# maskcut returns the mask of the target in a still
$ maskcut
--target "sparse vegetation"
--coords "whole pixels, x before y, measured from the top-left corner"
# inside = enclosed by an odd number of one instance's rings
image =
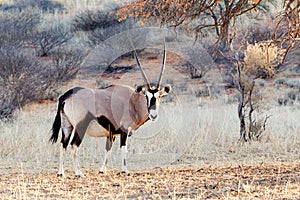
[[[11,46],[2,46],[0,49],[0,82],[2,93],[5,98],[1,98],[0,103],[3,107],[1,107],[2,113],[1,118],[4,117],[11,116],[14,110],[18,109],[24,106],[26,103],[43,98],[43,92],[41,95],[41,91],[45,91],[48,88],[46,76],[48,73],[47,69],[40,64],[36,59],[22,52],[23,49]]]
[[[174,1],[146,1],[138,0],[120,10],[118,16],[114,15],[121,6],[114,4],[104,8],[104,1],[70,1],[30,0],[0,1],[0,153],[1,167],[0,197],[10,199],[93,198],[97,195],[107,198],[172,198],[177,199],[230,198],[284,198],[291,199],[299,197],[299,180],[300,130],[299,115],[300,108],[299,55],[299,2],[294,0],[283,0],[283,9],[274,7],[272,13],[266,6],[271,2],[257,1],[245,1],[234,10],[239,1],[214,1],[210,10],[201,10],[206,5],[191,2],[175,5]],[[48,144],[49,133],[56,110],[56,104],[35,102],[41,100],[55,100],[60,93],[71,87],[82,86],[102,88],[114,83],[133,85],[142,82],[129,51],[128,57],[121,57],[108,67],[106,62],[87,70],[81,67],[87,53],[109,38],[118,51],[123,52],[123,44],[118,45],[112,36],[135,27],[144,26],[148,23],[155,27],[176,26],[176,34],[166,36],[167,48],[167,63],[165,83],[173,85],[172,95],[162,101],[160,110],[162,117],[154,124],[148,122],[128,140],[128,160],[132,176],[126,177],[111,169],[107,175],[99,175],[98,171],[104,154],[105,140],[86,137],[79,152],[82,169],[88,172],[85,180],[72,178],[72,159],[66,160],[66,173],[69,178],[63,180],[56,177],[59,146],[52,146]],[[188,37],[195,33],[199,36],[194,45],[202,44],[212,55],[217,40],[219,51],[215,58],[215,68],[209,65],[195,66],[186,63],[191,60],[174,57],[179,46],[169,44],[184,44],[185,40],[177,36],[183,33]],[[156,66],[161,64],[160,49],[161,41],[155,40],[157,49],[148,51],[137,49],[149,77],[158,72]],[[153,35],[150,29],[140,29],[139,34],[134,35],[134,44],[138,47],[149,43],[159,35]],[[114,169],[120,167],[120,158],[119,144],[113,146],[109,167]],[[191,58],[197,56],[202,47],[195,50],[183,49]],[[115,57],[108,43],[103,49],[106,57]],[[93,59],[103,63],[96,51]],[[222,76],[223,83],[211,75]],[[238,143],[239,139],[250,143]],[[124,43],[128,42],[126,37],[122,37]],[[284,59],[287,63],[279,64]],[[207,58],[200,57],[201,62]],[[219,88],[220,83],[224,92]]]
[[[40,26],[37,31],[33,34],[32,38],[31,43],[34,47],[37,53],[37,55],[41,57],[48,56],[49,52],[54,49],[61,46],[65,45],[72,37],[72,33],[69,28],[67,28],[64,24],[58,23],[53,24],[45,23]]]
[[[75,32],[79,32],[81,31],[88,32],[88,37],[92,46],[95,46],[104,41],[110,37],[114,35],[122,32],[128,30],[133,27],[133,23],[129,20],[120,22],[115,14],[116,8],[112,11],[103,11],[87,9],[77,13],[75,17],[73,18],[72,22],[72,26]]]
[[[260,42],[253,45],[248,45],[245,51],[245,55],[243,61],[240,61],[238,56],[236,56],[236,71],[235,78],[237,89],[240,94],[238,109],[238,114],[240,121],[240,140],[245,141],[261,140],[263,132],[265,132],[267,120],[269,117],[268,115],[263,118],[254,117],[254,113],[261,111],[263,105],[262,100],[263,96],[261,95],[257,86],[257,80],[260,78],[271,78],[275,76],[276,72],[276,67],[278,66],[281,54],[280,50],[273,44],[269,42]],[[285,104],[285,102],[280,101],[281,104]]]
[[[32,38],[32,34],[36,29],[41,20],[41,16],[40,11],[34,8],[27,8],[27,9],[8,12],[0,12],[0,46],[5,45],[21,46],[25,46],[29,43],[27,42]]]
[[[64,23],[59,23],[54,21],[50,22],[46,15],[41,12],[40,6],[46,6],[43,4],[36,5],[26,4],[20,1],[12,7],[15,9],[10,9],[0,12],[0,36],[0,61],[0,71],[1,75],[0,80],[0,91],[1,95],[0,104],[0,118],[12,117],[14,111],[21,108],[30,102],[48,98],[52,99],[57,97],[56,90],[59,84],[66,82],[75,77],[86,53],[83,49],[70,49],[67,43],[73,36],[70,31]]]

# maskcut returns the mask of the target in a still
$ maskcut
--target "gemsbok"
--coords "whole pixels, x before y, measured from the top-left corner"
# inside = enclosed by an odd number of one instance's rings
[[[85,134],[94,137],[106,137],[106,149],[104,157],[104,161],[100,170],[101,173],[105,173],[108,159],[114,141],[116,136],[120,136],[120,140],[122,171],[129,175],[126,165],[126,154],[127,150],[126,143],[127,137],[132,135],[131,134],[150,119],[154,121],[158,118],[158,111],[161,97],[170,93],[171,87],[168,85],[161,87],[162,79],[165,67],[166,57],[166,52],[164,46],[161,70],[157,84],[150,84],[145,73],[140,64],[139,60],[135,51],[134,56],[146,84],[139,86],[135,89],[129,86],[119,85],[112,85],[102,89],[92,89],[76,87],[69,90],[59,97],[58,102],[57,113],[52,128],[52,135],[49,141],[53,143],[57,142],[60,129],[62,129],[59,170],[58,175],[65,177],[63,165],[63,155],[70,141],[71,151],[76,177],[84,177],[79,168],[77,153],[79,147],[83,139]]]

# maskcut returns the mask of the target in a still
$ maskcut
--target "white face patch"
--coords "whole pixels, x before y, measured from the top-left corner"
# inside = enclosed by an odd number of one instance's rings
[[[158,92],[157,91],[154,95],[155,98],[157,99],[159,97],[160,93]]]
[[[159,117],[158,116],[157,110],[150,110],[149,114],[149,118],[154,121],[155,120]]]
[[[153,96],[153,94],[147,91],[146,90],[146,95],[148,100],[148,104],[147,106],[149,109],[150,105],[150,101]]]

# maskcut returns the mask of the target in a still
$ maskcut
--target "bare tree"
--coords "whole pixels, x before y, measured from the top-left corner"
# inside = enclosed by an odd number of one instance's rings
[[[300,39],[300,1],[298,0],[282,0],[283,7],[277,17],[278,21],[276,28],[274,32],[274,41],[280,44],[281,46],[286,48],[285,54],[284,55],[282,59],[282,62],[284,62],[286,58],[289,51],[294,47],[296,43],[299,43]]]
[[[187,1],[183,0],[175,1],[149,0],[151,1],[141,0],[137,0],[119,10],[118,14],[119,14],[121,20],[125,19],[128,17],[140,17],[147,19],[154,17],[159,19],[162,25],[166,25],[170,27],[176,27],[183,26],[187,29],[191,29],[197,36],[204,34],[206,30],[214,29],[217,36],[216,47],[221,47],[226,50],[228,47],[227,45],[233,37],[234,33],[230,33],[229,27],[234,25],[236,18],[256,9],[262,8],[262,0],[255,0],[251,1],[245,0],[203,0]]]
[[[240,140],[247,142],[247,141],[260,140],[262,135],[266,128],[266,123],[269,116],[262,118],[254,117],[254,113],[259,111],[263,107],[262,100],[263,96],[260,94],[255,81],[259,78],[272,78],[276,73],[276,68],[282,55],[282,51],[270,41],[268,42],[263,42],[257,43],[253,45],[248,45],[244,53],[244,59],[240,59],[236,55],[235,60],[236,73],[234,75],[236,87],[240,95],[238,107],[238,115],[240,122]]]

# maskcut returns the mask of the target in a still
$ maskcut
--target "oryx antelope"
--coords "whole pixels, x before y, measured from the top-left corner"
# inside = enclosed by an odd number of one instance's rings
[[[134,56],[146,84],[135,89],[128,86],[120,85],[112,85],[103,89],[91,89],[78,87],[71,89],[59,97],[57,112],[52,129],[52,135],[50,139],[52,143],[56,142],[58,138],[60,127],[62,131],[59,171],[58,175],[64,176],[63,161],[63,155],[70,141],[72,155],[76,176],[84,177],[79,168],[77,155],[77,151],[83,139],[85,134],[95,137],[107,137],[106,144],[106,150],[103,164],[99,172],[106,173],[106,167],[111,148],[116,136],[120,136],[121,157],[122,167],[122,172],[129,174],[126,165],[126,154],[127,150],[126,145],[127,136],[129,136],[149,119],[154,120],[158,119],[158,110],[161,97],[168,94],[171,90],[170,86],[161,87],[162,77],[164,72],[166,57],[166,52],[164,48],[161,69],[157,84],[150,84],[144,71],[141,66],[135,51]]]

